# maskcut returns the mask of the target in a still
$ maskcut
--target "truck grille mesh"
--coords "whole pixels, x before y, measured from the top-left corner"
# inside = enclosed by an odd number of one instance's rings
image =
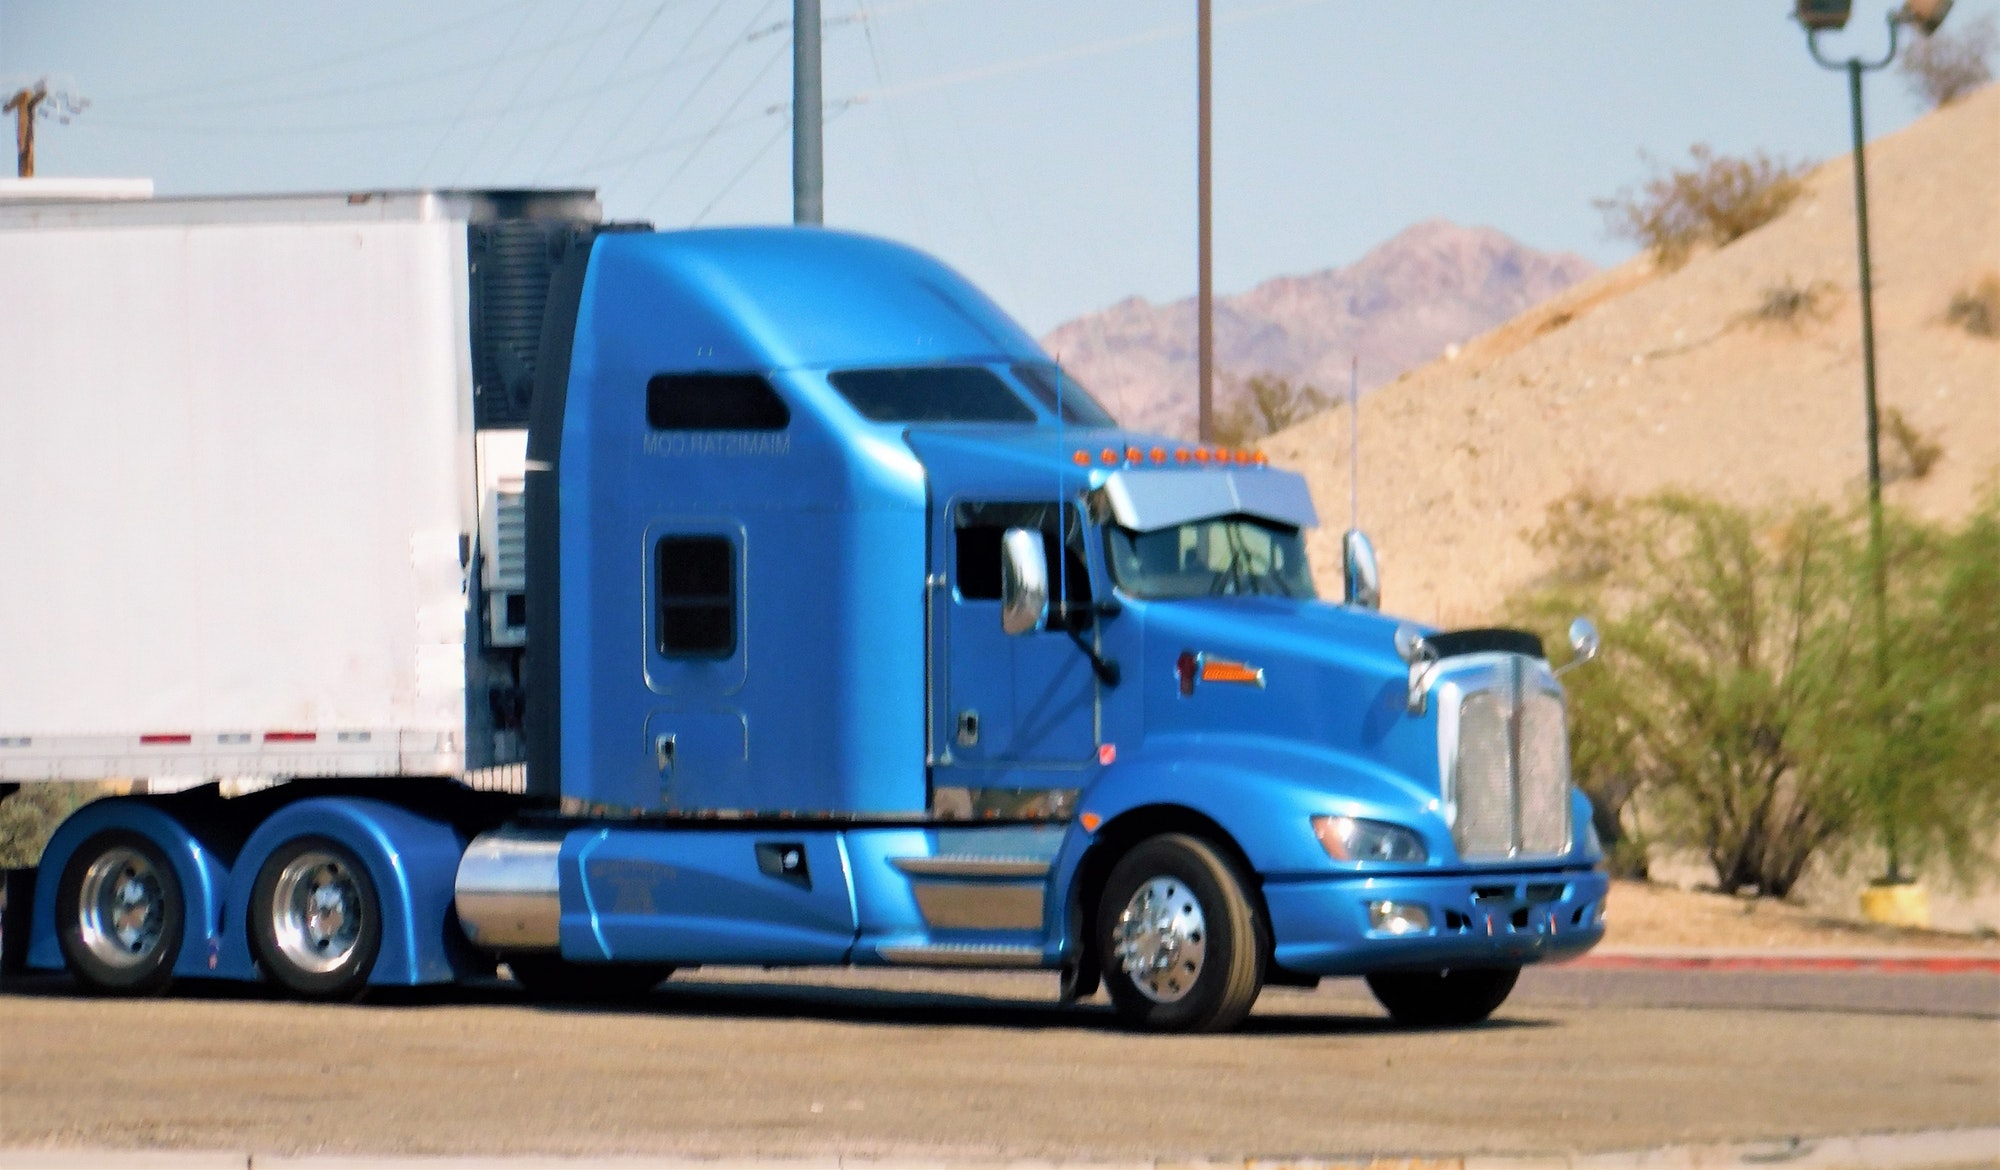
[[[1460,856],[1469,859],[1558,855],[1570,848],[1570,786],[1562,699],[1537,687],[1523,687],[1518,663],[1503,685],[1466,694],[1459,707],[1456,758],[1450,795],[1455,807],[1453,835]]]

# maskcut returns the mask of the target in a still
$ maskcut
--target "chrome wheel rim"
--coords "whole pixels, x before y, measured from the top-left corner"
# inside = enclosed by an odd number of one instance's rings
[[[297,970],[325,975],[340,968],[356,950],[363,924],[364,900],[356,875],[345,859],[324,851],[314,850],[300,854],[285,865],[274,884],[271,906],[273,934],[278,950]]]
[[[129,847],[116,847],[99,856],[86,871],[80,888],[79,909],[80,938],[86,950],[96,959],[112,967],[127,969],[142,965],[154,955],[163,941],[166,915],[166,892],[162,878],[152,861],[141,852]]]
[[[1142,884],[1129,900],[1113,929],[1114,954],[1123,971],[1142,994],[1157,1003],[1175,1003],[1191,993],[1205,962],[1207,935],[1202,907],[1188,884],[1175,877],[1157,876]]]

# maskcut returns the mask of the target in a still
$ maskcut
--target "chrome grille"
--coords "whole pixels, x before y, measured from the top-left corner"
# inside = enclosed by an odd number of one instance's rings
[[[1562,698],[1525,677],[1529,660],[1510,655],[1493,671],[1491,663],[1460,684],[1454,741],[1446,744],[1445,778],[1455,844],[1462,858],[1480,859],[1562,855],[1570,847],[1570,785]]]
[[[1488,691],[1469,695],[1460,710],[1458,766],[1454,836],[1461,856],[1506,855],[1512,850],[1514,825],[1509,734],[1509,713],[1501,695]]]

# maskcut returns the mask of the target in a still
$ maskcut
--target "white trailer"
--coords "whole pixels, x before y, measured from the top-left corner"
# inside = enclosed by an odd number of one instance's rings
[[[283,777],[447,775],[517,786],[521,569],[516,530],[529,389],[550,257],[566,232],[601,216],[589,192],[397,192],[233,198],[79,199],[17,183],[0,193],[0,644],[0,783],[128,777],[166,788],[223,778],[257,783]]]

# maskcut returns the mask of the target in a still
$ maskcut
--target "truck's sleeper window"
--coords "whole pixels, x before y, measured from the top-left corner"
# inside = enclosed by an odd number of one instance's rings
[[[851,370],[830,373],[829,382],[863,415],[872,421],[905,423],[944,422],[1034,423],[1037,417],[1027,404],[993,372],[980,366],[958,367],[921,367]]]
[[[754,373],[681,373],[656,375],[648,381],[646,406],[648,425],[657,430],[730,431],[773,431],[786,429],[791,418],[788,406],[764,377]]]
[[[657,647],[664,657],[723,659],[732,657],[737,646],[735,568],[735,548],[728,539],[716,536],[663,537],[656,545],[657,613]]]
[[[1091,592],[1079,513],[1073,508],[1067,510],[1068,541],[1064,563],[1059,567],[1056,557],[1056,505],[1034,503],[960,503],[955,510],[955,584],[961,599],[971,601],[997,601],[1001,595],[1001,545],[1005,530],[1016,526],[1043,532],[1051,596],[1057,592],[1060,571],[1067,601],[1080,604],[1090,602]]]

